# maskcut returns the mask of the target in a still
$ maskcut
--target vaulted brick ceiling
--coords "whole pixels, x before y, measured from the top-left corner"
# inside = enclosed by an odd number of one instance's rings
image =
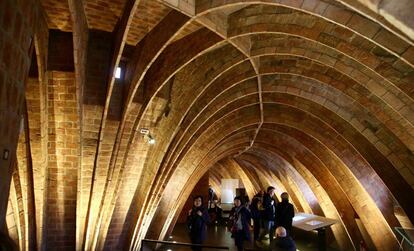
[[[337,219],[339,223],[332,227],[333,236],[343,250],[355,249],[362,240],[378,250],[396,250],[397,242],[393,226],[411,226],[414,221],[414,31],[414,4],[411,0],[392,1],[336,0],[219,1],[213,0],[93,0],[75,1],[43,0],[22,6],[20,1],[8,0],[0,11],[9,15],[1,29],[6,46],[0,47],[2,78],[11,83],[0,88],[2,119],[0,144],[18,158],[2,161],[2,194],[0,222],[22,250],[75,250],[137,250],[143,237],[162,239],[171,231],[187,198],[203,174],[210,169],[211,183],[216,187],[221,178],[240,178],[250,195],[273,184],[279,192],[288,191],[297,210]],[[139,131],[146,127],[157,143],[151,144]],[[119,65],[123,70],[121,79],[115,79],[114,71]],[[27,53],[31,41],[33,54]],[[10,52],[17,63],[10,62]]]

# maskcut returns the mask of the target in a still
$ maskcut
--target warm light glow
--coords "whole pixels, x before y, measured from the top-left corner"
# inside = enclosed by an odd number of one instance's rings
[[[236,194],[236,189],[239,188],[239,180],[237,179],[222,179],[221,182],[221,193],[222,197],[221,199],[222,203],[233,203],[233,200]]]
[[[154,143],[155,145],[155,139],[154,138],[150,138],[148,142],[148,143],[153,145]]]

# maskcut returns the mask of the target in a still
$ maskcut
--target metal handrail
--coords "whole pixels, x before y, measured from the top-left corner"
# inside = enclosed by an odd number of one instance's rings
[[[174,245],[180,246],[195,247],[206,248],[224,250],[229,250],[230,248],[226,246],[220,246],[204,245],[187,243],[179,242],[164,241],[147,239],[142,239],[141,244],[141,250],[143,250],[143,246],[144,242],[161,244]]]

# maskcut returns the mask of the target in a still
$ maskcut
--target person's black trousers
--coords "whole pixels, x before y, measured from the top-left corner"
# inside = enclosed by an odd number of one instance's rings
[[[261,220],[259,219],[254,219],[253,222],[253,227],[254,237],[254,241],[255,241],[259,240],[260,236],[261,222]]]
[[[239,230],[235,233],[234,237],[235,241],[235,245],[236,245],[238,251],[242,251],[243,249],[244,242],[245,238],[244,239],[244,234],[243,230]]]
[[[193,244],[197,244],[201,245],[202,243],[201,236],[195,235],[196,236],[191,236],[191,243]],[[202,249],[201,247],[197,247],[193,246],[192,249],[194,251],[201,251]]]

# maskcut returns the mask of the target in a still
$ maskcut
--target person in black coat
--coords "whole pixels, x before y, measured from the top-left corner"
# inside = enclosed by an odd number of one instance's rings
[[[206,238],[207,232],[207,225],[210,221],[208,212],[203,206],[203,200],[202,196],[195,196],[193,202],[193,208],[189,211],[188,216],[187,223],[189,231],[190,238],[192,244],[199,244],[201,245]],[[201,250],[201,248],[197,247],[193,247],[192,250]]]
[[[260,210],[261,204],[261,199],[257,197],[254,197],[251,205],[250,208],[251,215],[253,220],[254,236],[254,241],[258,241],[260,237],[259,234],[260,234],[261,224],[261,214]]]
[[[276,227],[277,227],[281,226],[285,228],[288,234],[289,235],[290,235],[292,227],[292,223],[294,215],[294,210],[293,206],[289,201],[289,197],[288,193],[285,192],[281,194],[281,202],[277,204],[276,209],[276,218],[275,223]]]
[[[231,214],[230,219],[232,221],[232,225],[231,230],[232,236],[235,240],[235,244],[238,251],[242,251],[244,248],[244,241],[250,240],[250,226],[251,216],[250,212],[243,204],[241,198],[237,196],[234,200],[235,207],[231,210]]]
[[[286,229],[283,227],[278,227],[276,230],[276,239],[275,239],[272,241],[270,246],[272,251],[296,251],[296,246],[293,240],[290,236],[287,236]]]
[[[210,217],[210,221],[215,224],[221,224],[222,220],[222,210],[219,206],[217,201],[213,201],[213,202],[208,210],[209,215]]]
[[[267,192],[263,197],[263,209],[264,207],[263,216],[264,230],[260,239],[261,239],[265,236],[263,235],[269,234],[269,239],[272,240],[274,235],[275,225],[275,212],[276,214],[275,207],[275,201],[273,198],[275,192],[275,188],[271,186],[269,186],[267,190]]]

